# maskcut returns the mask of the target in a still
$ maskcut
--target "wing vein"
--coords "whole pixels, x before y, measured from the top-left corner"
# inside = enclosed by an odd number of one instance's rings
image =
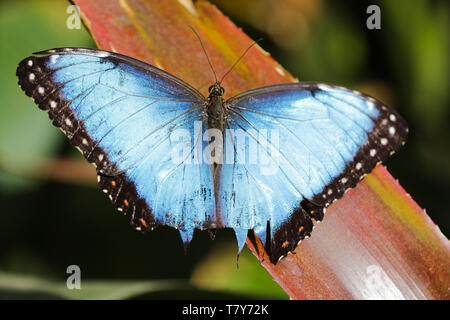
[[[236,121],[235,121],[233,117],[232,117],[234,121],[242,130],[246,131],[249,135],[258,145],[266,150],[266,152],[278,167],[289,182],[299,194],[303,196],[302,192],[299,191],[288,176],[273,157],[270,153],[269,155],[268,152],[253,135],[252,135]],[[250,122],[242,115],[234,110],[231,111],[241,117],[259,133],[260,131]],[[278,150],[278,151],[283,157],[291,166],[295,171],[295,167],[289,160],[281,151],[282,150]],[[272,142],[267,139],[265,140],[270,143],[272,147],[276,148],[273,144]],[[306,174],[305,170],[304,173]]]

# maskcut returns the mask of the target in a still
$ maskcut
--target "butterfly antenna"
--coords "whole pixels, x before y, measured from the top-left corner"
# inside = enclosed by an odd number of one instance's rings
[[[199,35],[196,31],[192,26],[189,26],[192,30],[198,39],[204,52],[211,69],[214,75],[215,80],[217,83],[217,77],[210,60],[208,55],[206,51],[202,41]]]
[[[252,47],[262,40],[263,39],[258,39],[258,40],[253,42],[244,52],[236,61],[228,71],[224,74],[219,83],[221,83],[224,79],[234,68],[239,62],[246,54]]]

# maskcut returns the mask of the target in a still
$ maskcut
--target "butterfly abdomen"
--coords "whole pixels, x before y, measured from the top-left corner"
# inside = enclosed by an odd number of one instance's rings
[[[207,108],[207,116],[208,128],[213,129],[218,129],[221,131],[223,131],[224,118],[223,101],[222,97],[218,96],[214,96],[210,98]]]

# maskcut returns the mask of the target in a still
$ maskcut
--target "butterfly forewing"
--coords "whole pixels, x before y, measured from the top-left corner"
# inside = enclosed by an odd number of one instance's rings
[[[300,83],[265,87],[245,92],[228,100],[225,104],[229,111],[228,128],[232,131],[241,130],[248,133],[247,137],[255,143],[253,147],[267,162],[224,165],[221,175],[221,185],[220,205],[230,227],[252,224],[258,236],[265,241],[272,262],[276,262],[280,257],[293,250],[299,241],[308,236],[312,229],[311,219],[321,220],[326,207],[356,185],[361,178],[392,153],[399,149],[406,139],[407,129],[405,121],[394,111],[379,101],[359,92],[335,86],[313,83]],[[266,220],[270,222],[270,239],[266,239]],[[248,153],[249,143],[240,153]],[[243,177],[244,184],[235,183]],[[264,166],[272,170],[260,170]]]
[[[180,129],[189,133],[190,137],[201,135],[206,128],[201,126],[202,120],[201,113],[206,100],[203,96],[190,86],[177,78],[151,66],[128,57],[104,51],[78,48],[63,48],[40,52],[41,56],[28,57],[20,63],[17,72],[20,87],[43,109],[47,110],[54,124],[64,132],[70,140],[99,171],[99,185],[121,211],[131,210],[133,224],[140,230],[153,228],[157,224],[166,224],[179,228],[185,241],[189,241],[195,227],[203,227],[214,222],[215,211],[211,172],[208,164],[188,165],[184,162],[194,157],[191,153],[174,161],[171,152],[175,143],[170,134]],[[194,133],[195,123],[200,123],[198,132]]]

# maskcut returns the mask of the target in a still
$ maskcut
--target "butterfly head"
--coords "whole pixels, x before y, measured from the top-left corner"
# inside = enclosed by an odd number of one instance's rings
[[[221,85],[220,82],[216,82],[216,83],[210,86],[208,90],[209,90],[209,93],[210,97],[215,96],[223,96],[224,94],[224,89]]]

